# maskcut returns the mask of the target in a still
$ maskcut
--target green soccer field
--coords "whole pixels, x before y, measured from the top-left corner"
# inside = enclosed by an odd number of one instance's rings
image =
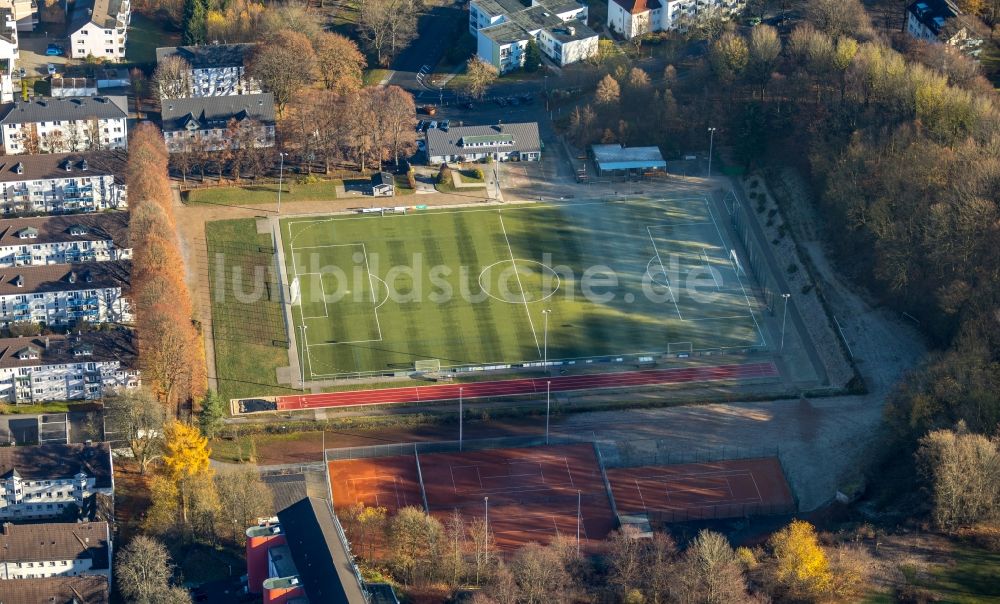
[[[517,364],[541,361],[546,353],[550,361],[649,353],[675,353],[765,346],[748,277],[742,271],[720,218],[704,197],[678,199],[526,205],[502,208],[426,211],[404,214],[288,218],[279,222],[295,332],[310,381],[372,372],[407,371],[419,360],[439,360],[442,366]]]

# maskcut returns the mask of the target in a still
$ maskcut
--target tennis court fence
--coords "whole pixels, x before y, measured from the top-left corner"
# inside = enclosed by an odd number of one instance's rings
[[[651,525],[657,527],[664,524],[733,518],[746,518],[752,516],[777,516],[790,515],[796,512],[795,504],[778,504],[744,503],[742,504],[726,504],[707,506],[696,508],[687,508],[671,510],[648,510],[646,513]]]
[[[605,468],[621,468],[696,463],[705,463],[717,461],[776,457],[780,459],[778,446],[744,447],[721,446],[703,449],[679,448],[677,441],[670,439],[637,439],[625,441],[600,441],[596,444],[600,451],[600,455]]]
[[[522,436],[475,439],[466,439],[462,441],[430,441],[411,443],[399,443],[328,449],[326,453],[328,461],[361,459],[408,455],[468,451],[490,450],[495,449],[541,446],[547,443],[544,435]],[[550,445],[560,445],[588,443],[593,442],[593,438],[588,436],[560,436],[547,439]]]

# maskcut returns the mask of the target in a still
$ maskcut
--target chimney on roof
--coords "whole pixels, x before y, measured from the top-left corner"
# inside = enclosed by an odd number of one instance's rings
[[[47,349],[48,349],[50,344],[50,340],[49,336],[46,336],[44,340],[44,348]]]

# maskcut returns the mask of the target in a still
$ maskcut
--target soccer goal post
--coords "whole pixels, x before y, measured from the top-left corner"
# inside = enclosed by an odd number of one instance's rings
[[[299,278],[295,277],[291,282],[289,286],[289,302],[292,306],[300,303],[300,296],[301,298]]]
[[[426,360],[419,360],[414,362],[414,370],[417,372],[427,374],[434,374],[440,372],[440,359],[428,359]]]
[[[682,354],[690,355],[693,351],[693,346],[691,342],[675,342],[667,344],[668,354],[677,355]]]

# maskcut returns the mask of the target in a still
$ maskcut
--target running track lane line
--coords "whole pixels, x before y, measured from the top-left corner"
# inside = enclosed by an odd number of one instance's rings
[[[429,402],[458,400],[460,387],[464,399],[534,394],[545,390],[545,382],[551,382],[551,392],[557,392],[691,382],[705,382],[738,379],[778,377],[779,373],[773,362],[667,369],[575,376],[558,376],[545,379],[524,379],[502,380],[458,385],[454,384],[380,389],[276,397],[278,410],[323,408],[398,403]]]

